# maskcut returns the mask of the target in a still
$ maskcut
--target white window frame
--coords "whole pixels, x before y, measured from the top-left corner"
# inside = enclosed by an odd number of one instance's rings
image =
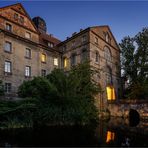
[[[5,61],[4,72],[7,73],[11,73],[12,71],[12,65],[11,61]]]

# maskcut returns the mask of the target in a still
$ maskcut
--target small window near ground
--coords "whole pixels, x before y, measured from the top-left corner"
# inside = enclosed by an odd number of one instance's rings
[[[12,88],[12,87],[11,83],[5,83],[4,89],[5,91],[5,93],[10,93]]]

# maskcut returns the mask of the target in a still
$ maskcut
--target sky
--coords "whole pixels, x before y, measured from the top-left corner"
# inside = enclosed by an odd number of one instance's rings
[[[84,0],[78,1],[79,0],[71,1],[61,1],[63,0],[55,1],[48,0],[44,1],[26,0],[25,1],[19,0],[20,1],[8,0],[0,0],[0,7],[1,7],[17,3],[22,3],[22,4],[30,16],[32,18],[36,16],[42,17],[45,21],[47,25],[48,34],[52,34],[56,37],[62,41],[71,36],[73,32],[79,32],[80,28],[84,29],[91,26],[108,25],[112,32],[118,43],[120,43],[123,38],[128,35],[132,37],[142,30],[142,28],[148,26],[148,0],[142,1],[124,1],[118,0],[114,1],[108,0],[110,1],[99,1],[101,0],[95,1]]]

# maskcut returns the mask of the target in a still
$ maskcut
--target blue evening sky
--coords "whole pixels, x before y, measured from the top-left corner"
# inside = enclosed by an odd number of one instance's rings
[[[30,16],[32,18],[36,16],[41,16],[46,22],[48,30],[48,33],[52,34],[61,40],[64,40],[74,32],[79,32],[80,28],[84,29],[90,26],[105,25],[109,25],[118,43],[120,42],[123,37],[128,36],[133,36],[143,29],[142,28],[148,26],[148,1],[122,1],[118,0],[114,1],[83,1],[61,1],[63,0],[57,1],[33,1],[35,0],[29,1],[12,1],[4,0],[6,1],[0,0],[0,7],[21,2],[26,10]]]

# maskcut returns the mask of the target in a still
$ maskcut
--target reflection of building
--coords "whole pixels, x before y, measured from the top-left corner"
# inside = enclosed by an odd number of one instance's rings
[[[67,38],[65,41],[61,42],[52,35],[48,35],[46,32],[47,28],[45,21],[41,17],[36,17],[31,20],[29,16],[21,4],[16,4],[6,7],[0,8],[0,54],[1,54],[0,58],[1,62],[0,65],[0,77],[3,81],[5,85],[5,91],[9,94],[16,93],[18,87],[24,80],[28,80],[36,76],[44,76],[49,73],[56,67],[63,68],[69,70],[71,66],[75,65],[84,61],[87,59],[90,60],[90,64],[97,69],[101,69],[101,73],[94,77],[96,81],[100,84],[104,92],[103,94],[103,98],[107,98],[107,89],[110,88],[109,92],[111,93],[109,99],[113,100],[118,96],[120,88],[120,55],[119,48],[113,35],[109,27],[107,26],[100,26],[90,27],[84,30],[80,29],[78,33],[74,32],[71,37]],[[104,102],[104,100],[101,101]]]

